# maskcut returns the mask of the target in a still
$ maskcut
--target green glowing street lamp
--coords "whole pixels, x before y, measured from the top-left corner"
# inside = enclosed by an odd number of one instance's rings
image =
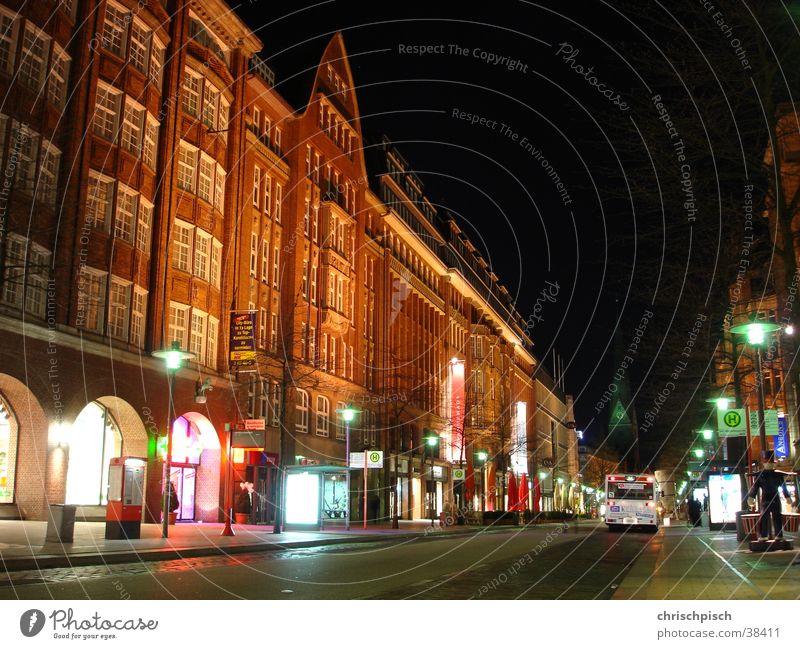
[[[475,463],[480,469],[481,497],[481,513],[485,512],[485,471],[484,471],[489,455],[488,451],[484,449],[479,449],[474,453]]]
[[[713,437],[713,433],[714,431],[710,429],[705,429],[698,431],[703,437],[703,439],[707,441],[711,441]]]
[[[162,538],[168,538],[169,529],[170,493],[168,486],[170,481],[172,444],[172,431],[175,419],[174,395],[175,385],[175,375],[185,361],[195,358],[195,354],[181,350],[180,341],[174,341],[168,349],[154,351],[151,355],[164,361],[167,371],[169,388],[168,393],[168,424],[166,438],[166,455],[164,459],[163,469],[162,520]]]
[[[349,467],[350,467],[350,424],[354,421],[357,414],[362,412],[351,405],[353,404],[348,404],[343,408],[335,410],[341,417],[345,424],[345,441],[346,445],[345,454],[345,464],[348,469],[346,476],[346,487],[347,501],[345,509],[345,526],[346,530],[350,530],[350,479],[351,479]],[[364,470],[366,472],[366,464]]]
[[[424,442],[422,463],[423,471],[425,466],[425,457],[426,449],[429,449],[431,460],[431,496],[429,496],[431,503],[431,527],[435,526],[435,513],[437,506],[436,490],[434,476],[434,468],[435,450],[438,446],[439,442],[439,436],[432,430],[428,429],[422,438]],[[427,479],[426,484],[427,487]]]
[[[758,407],[758,420],[759,438],[762,457],[766,455],[767,447],[765,424],[765,396],[763,378],[763,369],[762,348],[766,343],[767,335],[781,329],[780,325],[766,321],[759,321],[756,314],[752,314],[749,322],[731,327],[730,332],[734,334],[745,335],[748,343],[756,349],[757,365]]]
[[[693,453],[696,458],[701,459],[704,457],[705,453],[704,449],[698,448],[697,449],[693,449]]]

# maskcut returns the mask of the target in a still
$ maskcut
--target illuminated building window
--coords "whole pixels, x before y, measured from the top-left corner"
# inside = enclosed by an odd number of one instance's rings
[[[48,97],[51,103],[59,109],[63,106],[66,95],[66,83],[69,75],[70,57],[64,53],[59,46],[54,44],[54,48],[48,81]],[[3,28],[2,23],[2,19],[0,16],[0,32]],[[0,35],[0,42],[2,42],[2,35]],[[0,58],[0,66],[2,62]]]
[[[187,327],[188,325],[188,315],[189,309],[188,305],[171,302],[169,309],[168,334],[168,344],[172,344],[172,342],[177,341],[182,349],[186,348],[188,333]]]
[[[94,116],[93,117],[93,132],[107,140],[114,141],[116,135],[118,110],[121,94],[111,88],[98,85],[96,96]]]
[[[144,142],[142,150],[142,162],[153,170],[156,167],[157,155],[158,129],[158,123],[152,118],[147,116],[144,134]]]
[[[134,286],[131,314],[130,343],[138,347],[143,347],[144,341],[145,326],[147,309],[147,298],[148,292],[138,286]]]
[[[77,325],[87,330],[102,334],[105,317],[107,273],[90,267],[82,267],[81,275],[79,281]]]
[[[216,370],[217,364],[217,352],[219,325],[219,320],[215,317],[208,315],[206,355],[205,365]]]
[[[207,314],[195,308],[192,308],[191,317],[191,327],[189,345],[189,351],[195,354],[196,359],[200,363],[204,363],[206,358],[205,354],[206,350],[207,334]]]
[[[140,197],[139,204],[137,224],[136,242],[136,246],[141,252],[150,255],[150,242],[153,206]]]
[[[193,116],[197,116],[200,100],[200,93],[201,79],[192,72],[185,70],[182,97],[182,105],[183,111]]]
[[[274,352],[278,352],[278,315],[272,312],[271,317],[270,346],[270,351]]]
[[[295,428],[297,432],[308,433],[309,402],[309,397],[306,391],[298,388],[296,391],[297,393],[295,423]]]
[[[117,207],[114,222],[114,236],[129,243],[133,244],[134,224],[137,213],[137,203],[138,195],[120,184],[117,193]]]
[[[58,174],[61,156],[61,152],[49,142],[43,141],[38,181],[36,189],[38,199],[47,206],[53,208],[56,203],[56,191]]]
[[[211,266],[210,281],[213,286],[219,288],[220,284],[220,268],[222,252],[222,244],[217,240],[213,238],[211,252]]]
[[[114,181],[113,180],[90,173],[87,190],[86,207],[86,216],[87,224],[91,225],[93,223],[95,227],[101,230],[108,231],[111,219],[111,209],[112,205]]]
[[[161,86],[163,65],[165,48],[157,39],[153,38],[152,42],[151,55],[149,65],[149,77],[157,86],[160,90]]]
[[[112,275],[109,300],[108,321],[108,335],[121,340],[128,340],[128,332],[131,292],[132,283],[113,276]]]
[[[19,26],[19,22],[16,16],[6,13],[3,10],[0,14],[0,71],[10,74],[13,70],[15,59],[17,32]]]
[[[199,177],[197,187],[197,196],[210,203],[212,202],[212,193],[215,165],[212,159],[204,153],[201,153],[199,157]]]
[[[131,22],[129,60],[134,67],[143,73],[147,73],[147,58],[150,40],[150,34],[143,25],[143,24],[135,20]]]
[[[105,49],[121,57],[125,47],[125,41],[126,31],[125,26],[127,23],[125,14],[125,10],[109,3],[106,3],[105,15],[102,33],[102,44]]]
[[[317,396],[316,429],[316,434],[320,436],[327,437],[329,436],[330,421],[330,402],[325,396],[319,395]]]
[[[205,125],[212,129],[216,129],[217,123],[217,110],[219,98],[219,94],[213,86],[207,80],[204,84],[203,97],[203,104],[202,119]]]
[[[196,155],[196,150],[185,143],[181,142],[179,146],[177,183],[180,188],[194,193],[195,181]]]
[[[185,222],[175,220],[175,229],[173,245],[173,266],[182,271],[189,272],[190,267],[189,262],[191,255],[193,227]]]
[[[346,440],[346,432],[343,419],[341,413],[346,407],[346,404],[343,402],[337,402],[336,435],[337,440]]]
[[[43,79],[43,73],[48,54],[50,39],[37,27],[28,21],[24,29],[23,42],[18,73],[18,79],[25,85],[35,90],[40,89]]]
[[[253,184],[252,197],[252,202],[255,207],[260,209],[260,197],[261,175],[261,170],[258,166],[254,166]]]

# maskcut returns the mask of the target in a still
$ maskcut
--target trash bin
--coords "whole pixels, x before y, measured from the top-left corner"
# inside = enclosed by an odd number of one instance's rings
[[[58,504],[53,504],[49,506],[48,522],[46,534],[46,542],[71,543],[73,542],[76,506],[72,505]]]

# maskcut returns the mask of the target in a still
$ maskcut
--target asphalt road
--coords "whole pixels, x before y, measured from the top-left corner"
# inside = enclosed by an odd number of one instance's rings
[[[373,543],[347,544],[282,552],[272,552],[170,561],[55,569],[12,573],[11,580],[0,580],[0,599],[228,599],[397,599],[412,598],[435,599],[586,599],[611,597],[625,574],[647,548],[654,535],[645,532],[609,533],[604,526],[584,525],[564,527],[553,526],[497,531],[468,536],[422,538],[409,541],[390,540]]]

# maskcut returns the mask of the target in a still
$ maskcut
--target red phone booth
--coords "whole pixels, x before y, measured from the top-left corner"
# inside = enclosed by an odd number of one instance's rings
[[[118,457],[110,459],[108,501],[106,515],[106,524],[105,539],[140,539],[143,501],[144,483],[146,459],[137,457]]]

